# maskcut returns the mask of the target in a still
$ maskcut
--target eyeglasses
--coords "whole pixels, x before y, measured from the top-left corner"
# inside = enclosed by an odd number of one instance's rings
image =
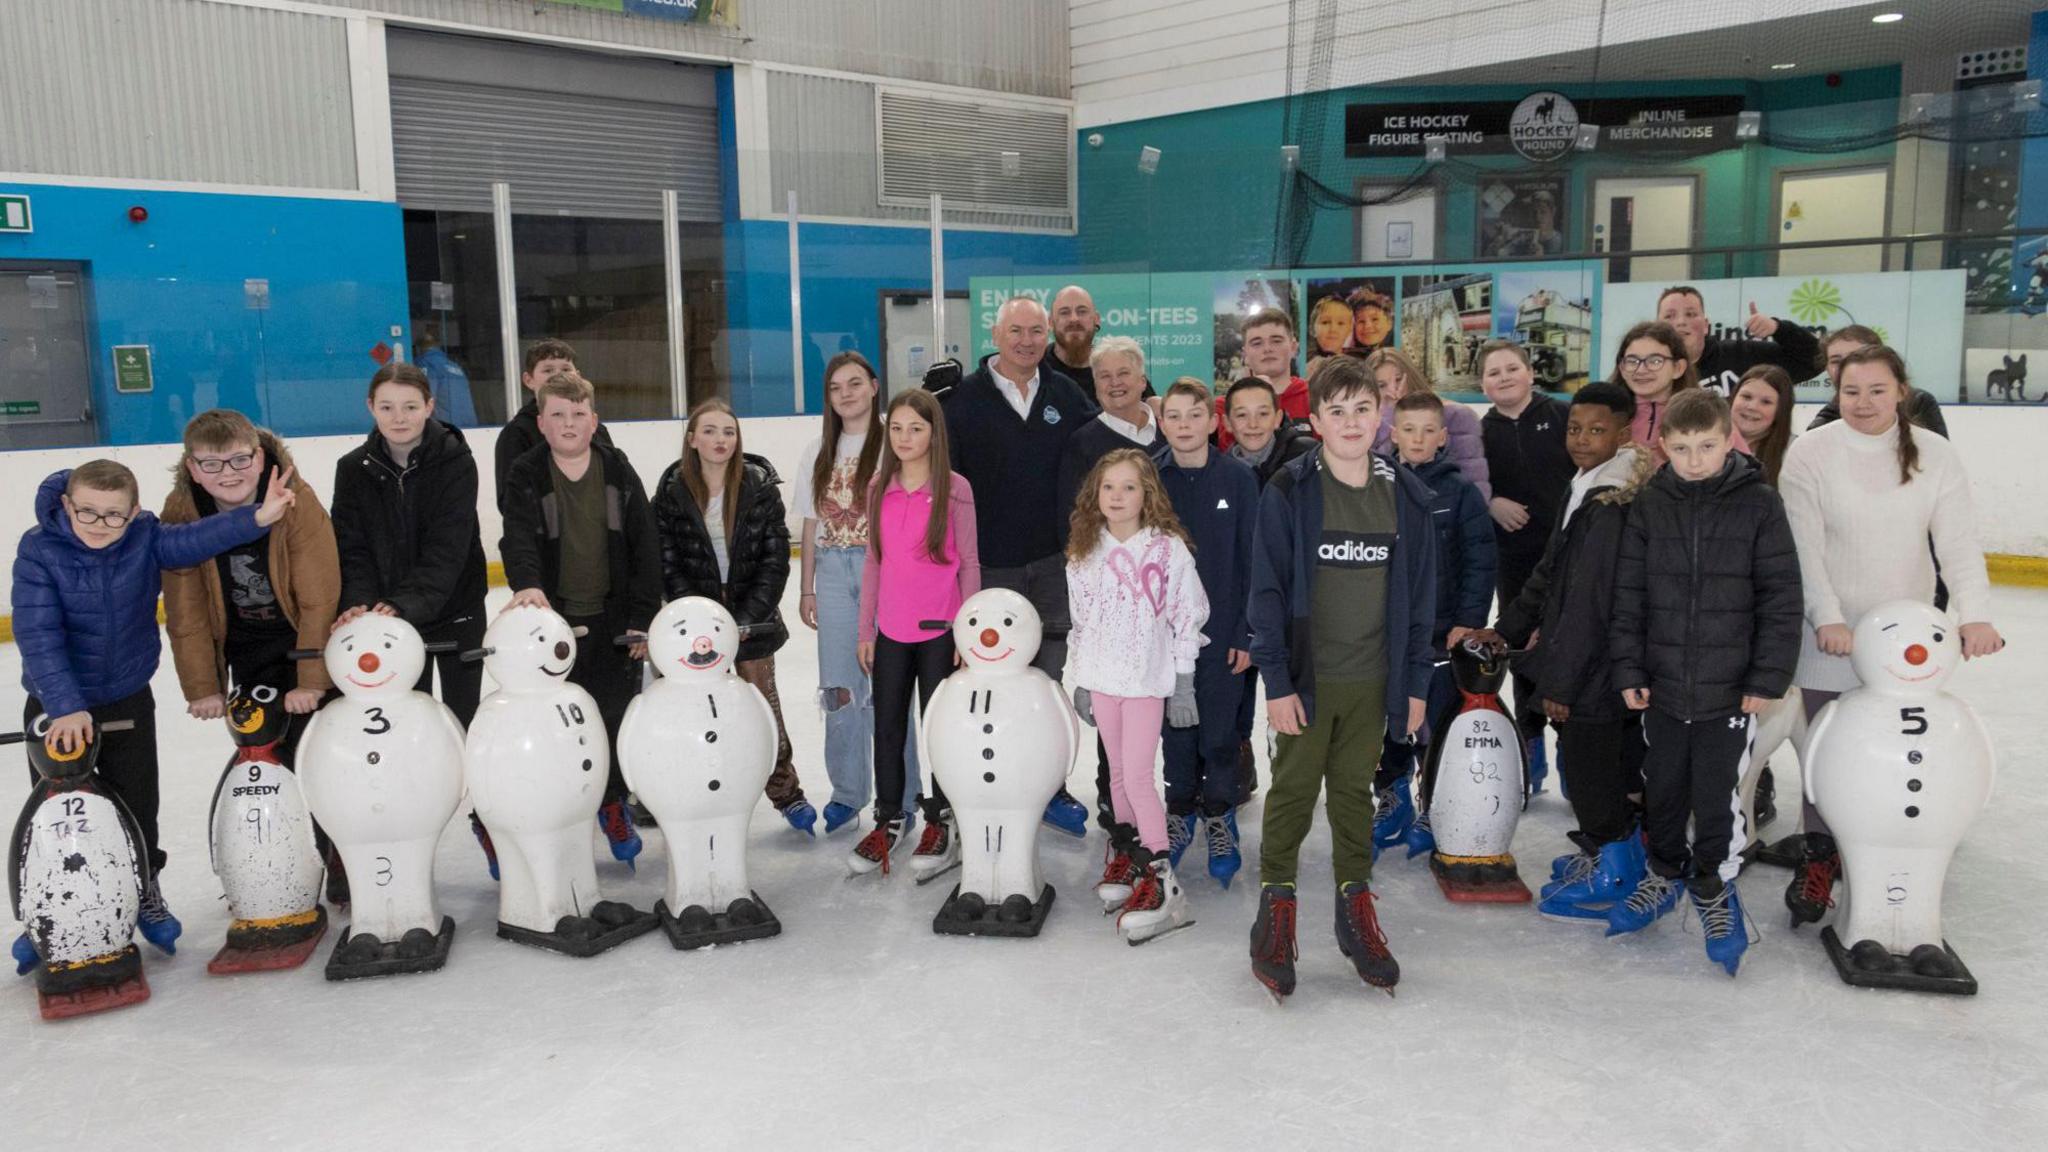
[[[72,513],[80,523],[88,525],[102,525],[111,529],[117,529],[125,526],[131,519],[131,514],[115,513],[102,513],[86,509],[74,508]]]
[[[1654,355],[1648,357],[1628,356],[1624,357],[1621,362],[1625,371],[1634,372],[1643,370],[1660,371],[1672,362],[1671,358],[1661,355]]]
[[[201,472],[208,474],[219,474],[225,468],[238,472],[245,471],[254,464],[256,457],[254,453],[241,453],[225,458],[196,458],[192,461]]]

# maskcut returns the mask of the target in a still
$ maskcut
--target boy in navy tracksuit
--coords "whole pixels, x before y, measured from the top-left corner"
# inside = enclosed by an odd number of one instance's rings
[[[1242,674],[1249,666],[1250,635],[1244,612],[1259,489],[1253,469],[1209,445],[1216,420],[1208,389],[1198,380],[1182,377],[1164,393],[1160,425],[1166,442],[1154,458],[1177,517],[1192,537],[1198,574],[1211,607],[1195,672],[1197,723],[1178,727],[1170,705],[1163,737],[1169,848],[1175,866],[1194,836],[1199,816],[1208,846],[1210,874],[1227,888],[1241,864],[1234,810],[1240,797],[1238,710],[1246,688]]]
[[[261,537],[294,504],[290,468],[271,472],[265,501],[183,525],[167,526],[140,506],[135,474],[114,460],[92,460],[77,469],[55,472],[43,481],[34,500],[38,526],[25,533],[19,544],[12,580],[13,628],[27,694],[23,728],[34,732],[38,717],[47,715],[47,739],[63,752],[100,740],[97,774],[109,792],[135,816],[146,879],[138,916],[141,933],[155,946],[170,953],[182,928],[163,902],[156,876],[167,860],[158,840],[159,790],[152,677],[159,666],[161,643],[156,616],[162,569],[188,568]],[[26,932],[14,943],[13,954],[23,974],[39,961]],[[132,726],[108,733],[102,727],[117,720]]]
[[[1320,363],[1311,382],[1311,421],[1322,445],[1282,469],[1263,492],[1254,542],[1249,613],[1254,660],[1266,687],[1268,721],[1275,734],[1272,777],[1264,809],[1260,905],[1250,946],[1254,975],[1277,997],[1291,993],[1294,983],[1296,881],[1299,847],[1312,827],[1314,802],[1326,783],[1336,880],[1336,940],[1368,984],[1391,989],[1400,973],[1376,920],[1370,883],[1371,776],[1385,730],[1406,736],[1421,731],[1434,660],[1430,642],[1435,615],[1436,562],[1427,489],[1419,479],[1370,451],[1378,430],[1379,386],[1361,359],[1333,356]]]
[[[1441,653],[1486,624],[1497,575],[1493,525],[1485,499],[1448,456],[1443,401],[1432,393],[1416,391],[1396,402],[1392,438],[1399,465],[1412,471],[1433,493],[1430,508],[1436,548],[1436,608],[1430,644]],[[1418,743],[1388,733],[1384,740],[1376,786],[1376,812],[1373,831],[1374,852],[1406,840],[1411,857],[1433,847],[1426,812],[1429,791],[1423,788],[1420,806],[1426,811],[1418,818],[1409,785]],[[1448,660],[1437,665],[1427,693],[1429,730],[1440,731],[1458,702]]]

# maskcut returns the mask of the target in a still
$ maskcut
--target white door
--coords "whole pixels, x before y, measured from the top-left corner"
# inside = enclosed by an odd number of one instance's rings
[[[1400,200],[1363,205],[1359,210],[1359,261],[1367,263],[1410,260],[1424,262],[1435,259],[1434,245],[1439,219],[1440,191],[1433,187],[1416,188]],[[1376,195],[1384,196],[1397,185],[1367,186],[1362,187],[1362,198],[1371,199]]]
[[[1786,174],[1779,184],[1776,236],[1783,243],[1885,236],[1889,168],[1879,166]],[[1787,250],[1777,254],[1778,275],[1835,274],[1884,271],[1884,247],[1878,243],[1854,246]]]
[[[1696,180],[1689,176],[1633,178],[1603,178],[1595,181],[1591,232],[1595,251],[1606,253],[1689,248],[1697,243],[1694,232]],[[1691,277],[1691,259],[1686,255],[1618,258],[1609,262],[1609,282],[1685,281]]]
[[[889,295],[885,298],[884,321],[885,363],[882,369],[885,396],[919,386],[927,368],[936,361],[950,357],[961,361],[968,372],[974,368],[969,339],[969,302],[965,294],[955,296],[948,294],[946,313],[946,348],[934,353],[932,306],[930,296]]]

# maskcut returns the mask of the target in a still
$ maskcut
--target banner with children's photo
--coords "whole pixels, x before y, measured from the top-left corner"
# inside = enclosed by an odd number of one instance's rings
[[[1962,268],[1924,271],[1769,277],[1695,281],[1714,332],[1726,338],[1743,338],[1752,304],[1759,313],[1808,328],[1820,335],[1854,324],[1872,328],[1905,358],[1915,385],[1945,404],[1959,400],[1964,354],[1966,272]],[[1608,285],[1601,306],[1600,374],[1611,372],[1620,338],[1632,324],[1656,317],[1662,282]],[[1824,403],[1832,392],[1818,364],[1812,373],[1798,381],[1797,397],[1801,402]]]

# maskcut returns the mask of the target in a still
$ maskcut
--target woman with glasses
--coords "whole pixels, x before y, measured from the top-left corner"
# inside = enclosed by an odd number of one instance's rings
[[[1658,433],[1670,401],[1678,392],[1700,386],[1679,331],[1668,324],[1652,320],[1634,325],[1621,339],[1612,382],[1628,388],[1638,404],[1631,428],[1633,442],[1650,452],[1659,467],[1666,461]],[[1739,429],[1730,431],[1732,447],[1747,454],[1751,450]]]

